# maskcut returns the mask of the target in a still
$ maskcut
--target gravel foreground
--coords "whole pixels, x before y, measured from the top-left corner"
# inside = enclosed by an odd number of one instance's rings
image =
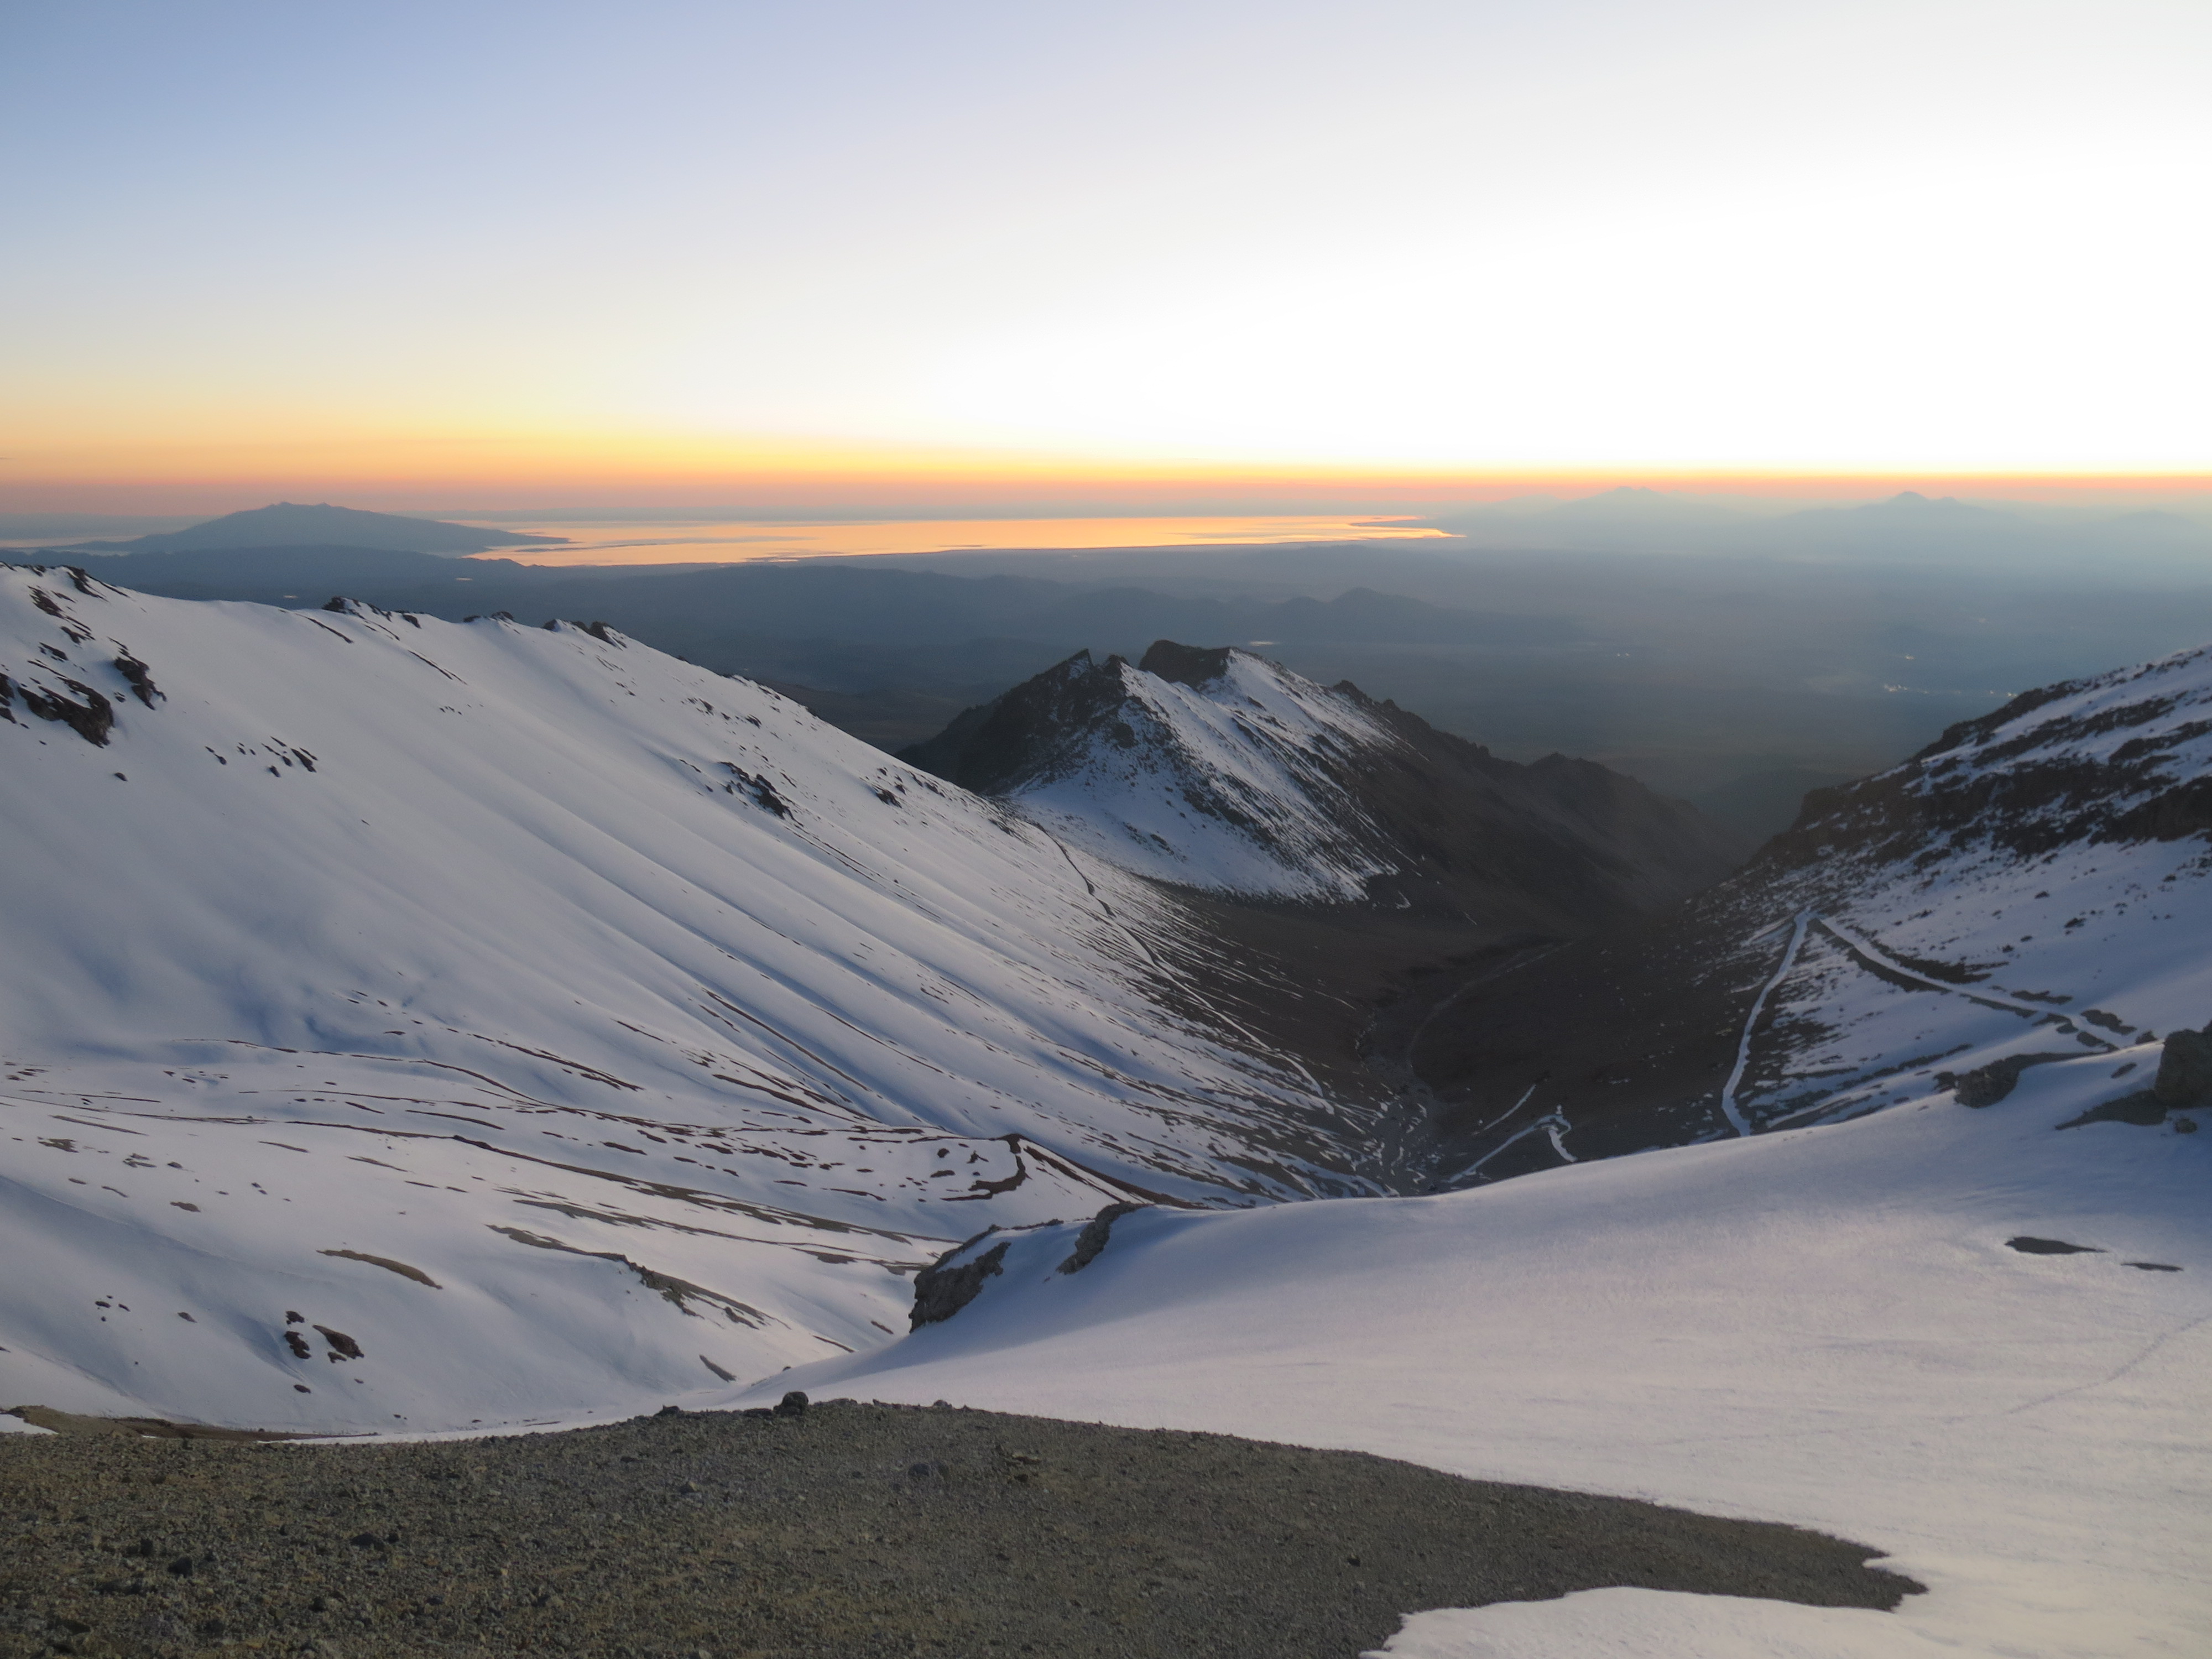
[[[150,1437],[94,1419],[23,1413],[65,1432],[0,1440],[0,1659],[45,1654],[178,1656],[247,1650],[362,1659],[402,1655],[573,1655],[729,1659],[1031,1654],[1061,1659],[1350,1659],[1394,1635],[1402,1613],[1623,1585],[1888,1609],[1919,1585],[1864,1565],[1872,1551],[1796,1528],[1712,1518],[1632,1501],[1475,1481],[1376,1457],[1178,1431],[1138,1431],[958,1409],[830,1401],[794,1414],[670,1413],[594,1429],[441,1443],[338,1445]]]

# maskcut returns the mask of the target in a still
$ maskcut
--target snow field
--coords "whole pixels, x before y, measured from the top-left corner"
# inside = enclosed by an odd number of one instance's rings
[[[0,672],[7,674],[0,977],[0,1226],[22,1272],[0,1285],[0,1401],[278,1427],[428,1429],[640,1408],[901,1330],[912,1267],[988,1223],[1087,1214],[1133,1182],[1194,1202],[1345,1188],[1306,1158],[1330,1133],[1308,1083],[1166,1008],[1176,963],[1203,959],[1151,890],[981,800],[898,764],[766,690],[590,631],[153,599],[54,571],[0,570]],[[349,1334],[368,1358],[353,1368],[287,1340],[318,1322]],[[97,744],[33,698],[92,727],[102,698],[113,722]],[[404,1262],[438,1287],[325,1251]]]

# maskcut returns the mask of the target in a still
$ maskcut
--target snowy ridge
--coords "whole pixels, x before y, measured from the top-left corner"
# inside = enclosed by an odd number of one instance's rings
[[[1949,1090],[1987,1103],[2002,1100],[2026,1068],[2137,1048],[2160,1035],[2212,1023],[2212,651],[2194,651],[2136,668],[2027,693],[1883,774],[1809,795],[1797,823],[1736,874],[1677,908],[1517,965],[1468,990],[1424,1029],[1422,1073],[1448,1100],[1443,1185],[1510,1179],[1559,1163],[1850,1118]],[[2142,1091],[2149,1079],[2138,1066],[2112,1079],[2114,1112],[2159,1115],[2117,1097]],[[1526,1133],[1547,1114],[1565,1122],[1556,1137]]]
[[[1955,727],[1926,751],[1892,771],[1809,798],[1801,821],[1742,879],[1739,905],[1812,914],[1819,924],[1788,963],[1751,1116],[1762,1123],[1851,1115],[1923,1092],[1945,1079],[2003,1060],[2106,1052],[2212,1019],[2212,649],[2029,693],[1985,718]]]
[[[878,1340],[902,1325],[912,1268],[983,1224],[1084,1214],[1135,1188],[1189,1203],[1348,1190],[1341,1125],[1300,1073],[1248,1052],[1188,988],[1217,971],[1159,895],[990,805],[885,757],[766,690],[694,668],[604,630],[150,599],[61,570],[0,568],[0,750],[9,771],[0,889],[13,947],[0,962],[0,1249],[41,1267],[0,1288],[0,1406],[32,1402],[276,1427],[422,1428],[614,1413]]]
[[[1726,873],[1743,850],[1694,811],[1593,763],[1553,756],[1528,765],[1504,760],[1349,684],[1324,687],[1249,652],[1156,641],[1139,664],[1082,653],[953,722],[940,736],[903,752],[915,763],[994,798],[1100,859],[1161,881],[1243,897],[1406,909],[1510,930],[1571,933],[1695,890]]]
[[[2174,840],[2212,830],[2212,647],[2141,665],[2030,691],[1987,716],[1954,726],[1929,747],[1899,767],[1839,789],[1814,792],[1799,823],[1777,842],[1774,857],[1792,864],[1839,850],[1880,858],[1912,856],[1927,861],[1985,845],[2029,855],[2066,843]]]
[[[1391,864],[1378,848],[1382,834],[1328,762],[1364,750],[1395,748],[1398,738],[1344,694],[1326,690],[1249,653],[1231,650],[1218,676],[1194,686],[1114,659],[1102,671],[1118,678],[1121,696],[1116,725],[1090,733],[1048,773],[1024,781],[1006,793],[1026,816],[1103,860],[1158,879],[1229,892],[1303,899],[1356,900]]]

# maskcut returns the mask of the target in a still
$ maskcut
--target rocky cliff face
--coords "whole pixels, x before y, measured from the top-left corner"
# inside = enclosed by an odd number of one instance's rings
[[[1682,896],[1718,879],[1741,849],[1694,810],[1593,763],[1553,756],[1530,765],[1505,761],[1347,683],[1325,688],[1248,652],[1160,641],[1137,663],[1079,653],[957,721],[902,757],[971,789],[1000,797],[1060,837],[1135,872],[1218,894],[1432,912],[1480,924],[1572,933]]]

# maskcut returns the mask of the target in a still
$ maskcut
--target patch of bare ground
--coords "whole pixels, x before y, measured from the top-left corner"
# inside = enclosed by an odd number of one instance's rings
[[[369,1659],[405,1655],[714,1656],[714,1659],[1013,1655],[1148,1659],[1348,1659],[1389,1638],[1405,1613],[1622,1584],[1883,1609],[1919,1587],[1868,1565],[1869,1550],[1796,1528],[1709,1517],[1638,1502],[1474,1481],[1360,1454],[955,1410],[830,1401],[799,1415],[668,1414],[597,1429],[438,1443],[307,1445],[71,1431],[0,1439],[0,1655],[194,1656],[244,1650]]]

